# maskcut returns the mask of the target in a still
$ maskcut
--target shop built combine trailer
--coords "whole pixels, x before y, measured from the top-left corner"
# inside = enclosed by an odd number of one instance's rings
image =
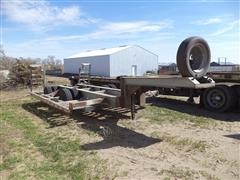
[[[236,82],[231,84],[216,84],[214,80],[206,75],[210,62],[210,50],[206,41],[199,37],[190,37],[182,42],[178,49],[177,56],[177,64],[181,75],[141,76],[124,76],[116,78],[89,76],[91,65],[89,64],[82,64],[81,70],[79,76],[70,78],[71,81],[71,85],[59,85],[45,86],[43,92],[31,92],[32,96],[49,105],[65,113],[70,114],[75,110],[84,109],[89,107],[93,107],[98,105],[112,107],[122,107],[131,109],[132,118],[134,118],[135,109],[135,105],[144,106],[145,102],[145,92],[147,91],[157,89],[162,94],[181,96],[187,96],[190,100],[194,97],[200,96],[201,104],[208,109],[221,112],[226,111],[235,106],[239,100],[240,94],[240,83]]]

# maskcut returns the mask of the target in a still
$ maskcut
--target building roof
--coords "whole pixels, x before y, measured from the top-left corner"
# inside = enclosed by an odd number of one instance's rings
[[[211,61],[210,66],[220,66],[220,64],[216,62],[212,62]]]
[[[210,66],[235,66],[238,65],[231,62],[218,63],[216,62],[212,62],[211,61]]]
[[[124,45],[122,46],[111,48],[105,48],[94,50],[89,50],[76,54],[66,58],[67,59],[76,58],[87,57],[100,56],[113,54],[128,48],[132,46]]]
[[[159,63],[158,66],[163,66],[176,67],[178,65],[175,63]]]

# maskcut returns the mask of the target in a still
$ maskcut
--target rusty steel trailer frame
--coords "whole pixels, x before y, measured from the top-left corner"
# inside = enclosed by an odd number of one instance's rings
[[[154,88],[168,88],[173,89],[178,88],[199,89],[203,89],[213,87],[215,86],[215,82],[210,78],[206,77],[204,77],[204,79],[201,83],[201,81],[191,77],[184,77],[176,76],[174,77],[166,75],[167,76],[160,76],[162,77],[156,76],[144,77],[124,77],[120,79],[121,95],[121,106],[126,107],[130,107],[131,105],[131,95],[134,94],[137,96],[137,102],[138,100],[140,106],[144,105],[145,103],[145,95],[144,95],[147,90]]]
[[[44,103],[48,104],[48,105],[61,111],[67,114],[71,114],[74,110],[85,108],[85,107],[94,105],[102,103],[102,101],[105,99],[101,98],[97,98],[89,100],[85,100],[79,101],[80,100],[62,101],[57,99],[59,98],[56,98],[49,96],[46,95],[38,92],[31,92],[31,95],[37,99],[38,99]]]
[[[240,71],[233,71],[231,72],[210,72],[209,71],[208,76],[212,78],[217,82],[223,82],[238,83],[239,86],[240,80]]]
[[[54,92],[49,94],[45,94],[42,92],[31,92],[31,95],[37,99],[38,99],[44,103],[67,114],[71,114],[74,110],[82,109],[91,106],[100,104],[104,104],[108,105],[112,107],[119,107],[119,99],[120,95],[119,89],[118,89],[99,87],[103,90],[95,91],[90,90],[89,85],[81,84],[77,85],[83,87],[74,87],[62,85],[58,85],[58,88],[61,88],[74,89],[81,92],[82,96],[82,100],[72,100],[66,101],[60,100],[58,96],[54,96],[56,95],[58,90]],[[115,93],[115,95],[107,94],[104,92],[107,90],[112,92],[114,91],[119,92],[119,94]],[[98,86],[93,86],[96,87]]]
[[[83,97],[83,100],[75,100],[65,101],[59,100],[59,97],[54,97],[56,94],[56,92],[48,94],[44,94],[43,92],[32,92],[31,94],[36,98],[52,107],[53,107],[70,115],[74,110],[81,109],[92,106],[100,104],[104,104],[110,107],[122,107],[131,109],[131,116],[133,120],[135,116],[135,105],[136,103],[141,106],[144,106],[145,102],[145,92],[153,87],[178,88],[201,89],[213,87],[215,85],[214,81],[210,78],[205,77],[203,81],[198,80],[191,77],[190,78],[175,76],[177,77],[165,76],[150,76],[146,77],[123,77],[119,78],[120,89],[94,85],[89,84],[79,83],[75,86],[57,85],[58,88],[62,88],[73,89],[80,92]]]

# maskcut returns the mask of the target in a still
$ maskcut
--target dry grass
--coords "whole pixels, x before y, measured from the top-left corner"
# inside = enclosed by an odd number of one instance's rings
[[[67,79],[69,78],[62,77],[50,76],[46,76],[46,80],[48,83],[49,84],[64,84],[62,85],[70,84],[69,80]]]
[[[169,168],[171,169],[163,169],[160,173],[160,174],[165,176],[164,179],[165,180],[170,180],[173,176],[176,179],[188,180],[201,179],[215,180],[219,180],[219,178],[218,178],[213,175],[207,173],[203,171],[199,171],[199,172],[192,170],[191,170],[187,168],[181,169],[174,167]]]
[[[58,133],[58,129],[45,129],[49,126],[45,122],[40,120],[36,117],[28,113],[23,109],[23,105],[27,103],[32,102],[26,94],[26,92],[11,92],[15,99],[10,99],[6,97],[7,91],[1,94],[2,100],[0,104],[0,115],[1,119],[0,124],[1,128],[0,135],[0,145],[1,143],[0,151],[1,155],[0,170],[0,176],[4,179],[74,179],[103,179],[107,178],[105,162],[101,160],[92,152],[86,152],[81,149],[81,141],[79,137],[72,138],[71,129],[68,129],[69,133],[65,131],[64,136],[56,136]]]
[[[160,108],[156,106],[146,106],[146,108],[142,111],[142,115],[146,118],[150,120],[151,122],[160,123],[160,124],[165,122],[176,123],[186,122],[187,121],[192,123],[196,126],[204,128],[209,128],[207,127],[215,126],[216,123],[215,122],[213,119],[204,117],[202,116],[195,116],[180,112],[165,108]]]
[[[174,146],[178,149],[188,151],[186,152],[193,151],[197,151],[204,152],[209,146],[206,142],[197,140],[192,140],[194,139],[180,137],[174,136],[172,136],[168,134],[163,134],[159,132],[156,131],[152,133],[151,136],[155,138],[159,138],[165,142],[166,142]]]

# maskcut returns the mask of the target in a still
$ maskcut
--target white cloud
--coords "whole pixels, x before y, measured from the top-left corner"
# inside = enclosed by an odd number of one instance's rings
[[[145,32],[156,32],[162,30],[162,29],[171,27],[171,22],[169,21],[156,22],[142,21],[137,21],[133,22],[114,22],[105,24],[101,29],[102,29],[105,31],[111,32],[116,34],[127,33]]]
[[[240,20],[235,20],[237,21],[234,21],[230,23],[226,24],[226,26],[221,29],[220,29],[210,35],[215,36],[216,36],[224,34],[227,32],[231,31],[232,30],[236,27],[240,28],[239,27]]]
[[[19,1],[13,0],[9,0],[7,1],[3,1],[3,9],[4,15],[12,21],[20,23],[26,25],[33,30],[47,30],[53,28],[54,26],[61,25],[78,25],[88,23],[92,21],[92,20],[88,18],[83,14],[78,6],[71,6],[62,8],[55,6],[50,5],[47,1],[43,0],[34,1],[30,0]]]
[[[108,45],[110,47],[121,44],[139,44],[144,46],[146,40],[149,45],[153,42],[160,41],[160,42],[173,36],[167,32],[161,31],[168,28],[172,28],[172,21],[159,21],[155,22],[149,21],[134,21],[132,22],[103,22],[99,23],[96,31],[88,33],[76,35],[62,36],[51,36],[45,39],[37,39],[16,44],[9,44],[7,48],[10,54],[20,54],[25,57],[29,56],[33,57],[37,57],[41,54],[41,57],[45,57],[50,54],[54,54],[59,58],[63,58],[71,55],[82,50],[86,50],[86,48],[94,49],[103,46],[102,40],[112,40],[110,41],[104,41],[104,46]],[[147,48],[151,49],[148,45]],[[62,43],[63,40],[66,43]]]
[[[46,40],[53,41],[68,40],[72,40],[76,39],[81,40],[98,39],[117,38],[121,37],[125,37],[129,38],[135,35],[145,33],[155,33],[167,28],[172,28],[172,21],[167,20],[169,21],[150,22],[152,21],[142,21],[122,22],[111,22],[103,23],[103,22],[100,24],[104,24],[98,27],[97,31],[90,33],[78,35],[62,36],[56,36],[47,38]]]
[[[201,25],[207,25],[218,24],[222,22],[222,19],[217,17],[212,17],[214,18],[205,19],[197,20],[193,22],[192,23],[192,24]]]

